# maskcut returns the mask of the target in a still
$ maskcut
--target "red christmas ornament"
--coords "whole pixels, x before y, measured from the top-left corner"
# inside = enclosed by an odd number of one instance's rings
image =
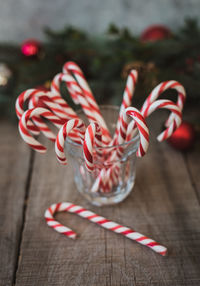
[[[21,48],[22,54],[25,56],[30,58],[31,57],[36,57],[38,56],[40,51],[41,51],[41,43],[38,41],[33,39],[29,39],[22,43]]]
[[[143,31],[140,38],[142,42],[155,41],[162,40],[170,37],[171,35],[171,31],[166,27],[162,25],[154,25],[149,27]]]
[[[193,146],[195,137],[195,131],[193,125],[185,121],[180,125],[180,126],[172,135],[168,140],[169,143],[175,148],[182,151],[190,149]]]

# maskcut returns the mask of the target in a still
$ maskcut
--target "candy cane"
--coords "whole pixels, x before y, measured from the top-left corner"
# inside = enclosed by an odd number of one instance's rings
[[[146,116],[145,111],[148,106],[149,105],[155,101],[163,92],[169,89],[173,89],[177,91],[178,93],[177,105],[180,109],[182,111],[186,97],[186,93],[184,88],[179,82],[172,80],[168,81],[166,81],[161,83],[152,90],[152,91],[143,104],[142,109],[141,107],[141,112],[145,118]],[[134,133],[134,131],[133,131],[135,126],[134,122],[130,122],[127,132],[127,141],[131,140],[132,137]],[[167,120],[165,124],[168,127],[170,124],[174,119],[174,114],[171,114]]]
[[[63,111],[58,104],[55,103],[52,99],[52,94],[49,92],[42,91],[38,89],[29,89],[19,95],[16,101],[16,113],[19,119],[20,119],[22,115],[24,112],[24,105],[27,100],[29,100],[33,97],[37,97],[38,99],[40,98],[45,105],[58,116],[64,120],[63,123],[66,121],[66,116]],[[41,127],[44,131],[44,129],[48,130],[49,136],[50,137],[55,139],[53,134],[46,124],[39,118],[41,117],[32,117],[32,119],[35,124],[35,125],[29,120],[27,124],[28,129],[34,134],[36,135],[38,134]],[[39,101],[35,99],[34,103],[38,102]]]
[[[83,142],[85,131],[85,125],[81,119],[72,119],[70,120],[62,126],[58,133],[55,144],[55,150],[58,161],[62,164],[66,166],[67,162],[64,151],[64,146],[66,138],[71,132],[74,129],[78,131],[82,144]]]
[[[138,129],[140,137],[140,143],[136,154],[139,158],[140,157],[144,156],[147,151],[149,144],[149,131],[145,120],[140,111],[133,107],[129,107],[124,111],[120,127],[120,130],[118,138],[118,143],[119,145],[124,143],[126,139],[126,136],[128,124],[128,116],[132,117]],[[120,147],[119,146],[117,150],[118,151],[118,155],[120,158],[122,150],[124,149]]]
[[[106,144],[106,143],[110,142],[111,138],[110,134],[108,130],[105,122],[100,112],[95,107],[92,109],[88,102],[79,85],[69,73],[65,73],[64,75],[63,73],[62,80],[66,83],[68,87],[73,90],[73,96],[76,95],[75,100],[76,98],[76,100],[75,104],[78,101],[81,105],[83,110],[88,118],[90,122],[97,122],[101,125],[102,129],[103,142]]]
[[[74,231],[67,227],[61,224],[57,221],[54,218],[55,213],[64,211],[77,214],[83,218],[87,219],[92,222],[97,224],[106,229],[110,230],[114,232],[122,235],[128,238],[137,242],[142,245],[149,247],[150,249],[163,256],[167,255],[167,248],[159,244],[150,238],[127,227],[121,225],[115,222],[109,220],[91,211],[86,209],[81,206],[76,205],[69,202],[61,202],[63,203],[53,204],[45,211],[44,217],[48,225],[56,231],[70,238],[74,239],[78,236]]]
[[[75,63],[71,61],[66,63],[65,63],[63,67],[63,73],[71,73],[71,75],[74,75],[80,87],[85,95],[85,97],[92,109],[96,109],[100,114],[100,110],[98,104],[97,104],[95,99],[90,88],[82,71],[79,66]]]
[[[119,133],[117,139],[117,144],[120,145],[124,143],[126,139],[126,135],[128,126],[128,116],[132,117],[138,129],[140,137],[140,143],[137,152],[137,156],[140,157],[144,156],[147,151],[149,144],[149,131],[145,120],[141,113],[136,108],[130,107],[126,109],[125,109],[123,113],[122,119],[120,125]],[[120,167],[120,163],[115,163],[115,165],[113,169],[116,173],[112,172],[113,177],[109,176],[109,180],[110,190],[113,185],[114,180],[118,180],[116,179],[119,178]],[[110,160],[112,160],[116,157],[119,159],[122,155],[124,151],[124,147],[123,146],[119,146],[116,150],[116,152],[112,153]],[[98,180],[94,183],[94,187],[93,190],[97,190],[97,186],[100,187],[100,183],[101,183],[100,179],[96,179]],[[109,168],[106,172],[110,172]],[[99,186],[98,184],[99,181]]]
[[[124,110],[131,105],[132,98],[134,93],[136,82],[137,82],[138,74],[136,70],[131,70],[127,79],[127,81],[125,89],[123,96],[123,100],[120,108],[119,115],[116,127],[115,133],[113,137],[113,144],[115,144],[119,133],[120,126],[120,122],[121,122]]]
[[[136,154],[139,158],[145,155],[147,151],[149,144],[149,131],[145,120],[140,111],[133,107],[129,107],[124,110],[121,121],[120,126],[119,133],[117,139],[117,144],[119,145],[123,144],[126,140],[126,136],[128,125],[128,116],[132,117],[136,125],[139,132],[140,138],[140,143]],[[116,156],[119,159],[122,155],[124,151],[124,146],[118,146],[118,147],[115,154],[112,154],[112,157]],[[120,166],[120,164],[116,164],[115,169],[116,174],[112,174],[117,178],[119,178]]]
[[[137,82],[138,74],[136,70],[131,70],[128,76],[126,85],[123,96],[123,100],[120,108],[118,120],[116,125],[116,129],[114,134],[113,139],[110,144],[110,145],[114,145],[117,144],[117,139],[119,132],[121,122],[124,110],[131,105],[132,98],[134,93],[136,82]],[[112,182],[117,180],[116,176],[119,171],[119,167],[117,163],[116,165],[115,163],[117,171],[114,173],[110,171],[110,167],[105,173],[106,177],[107,177],[107,181],[110,189],[112,188]],[[115,152],[113,153],[111,153],[111,161],[116,156]],[[111,176],[110,174],[111,172]]]
[[[80,88],[85,99],[93,112],[95,111],[96,113],[95,117],[98,113],[99,121],[96,117],[96,122],[97,120],[102,126],[105,130],[103,130],[103,134],[109,138],[110,140],[110,134],[107,127],[105,122],[102,116],[98,105],[87,82],[83,73],[79,66],[76,63],[72,62],[67,62],[63,67],[63,73],[71,75],[72,76],[73,74],[76,80],[77,80],[77,84]],[[67,82],[67,86],[72,97],[75,103],[76,104],[80,103],[81,104],[79,95],[78,98],[76,94],[76,89],[75,80],[71,82],[72,83]],[[77,92],[80,93],[80,90]]]
[[[24,105],[26,101],[31,99],[33,96],[37,96],[37,98],[40,98],[47,107],[57,115],[63,119],[60,123],[64,123],[66,121],[66,117],[63,113],[62,109],[60,109],[59,105],[52,101],[51,94],[52,93],[42,91],[38,89],[29,89],[19,95],[16,101],[16,112],[19,120],[24,112]],[[33,116],[30,121],[28,119],[27,126],[28,130],[32,132],[33,134],[38,135],[40,131],[41,130],[49,140],[54,141],[55,141],[55,135],[42,119],[38,116]],[[76,140],[76,135],[74,135],[74,140]],[[34,121],[35,125],[31,122]]]
[[[170,110],[174,116],[174,122],[173,120],[167,129],[165,130],[157,137],[158,141],[162,141],[165,140],[170,137],[175,130],[180,126],[182,118],[182,114],[180,108],[170,100],[157,100],[152,103],[153,104],[148,105],[146,109],[143,109],[143,113],[145,117],[147,117],[153,112],[158,109],[162,108]],[[124,131],[119,134],[122,136],[119,136],[119,144],[121,144],[124,142],[124,138],[126,137],[126,125],[124,125],[122,130]],[[123,148],[121,146],[118,150],[118,154],[119,158],[120,156],[123,152]]]
[[[113,169],[114,169],[114,165],[116,165],[116,163],[113,163],[113,165],[107,169],[104,166],[99,172],[99,173],[96,178],[95,181],[92,186],[90,191],[93,192],[101,192],[105,193],[106,192],[110,192],[114,184],[115,185],[116,185],[118,181],[116,180],[119,178],[117,178],[115,173]]]
[[[23,139],[30,147],[39,152],[42,153],[46,152],[46,147],[44,146],[40,143],[34,138],[30,134],[28,131],[27,124],[28,121],[33,117],[43,116],[43,117],[47,119],[51,122],[57,127],[59,128],[62,125],[60,119],[47,109],[43,108],[36,108],[34,109],[30,109],[23,113],[19,122],[19,131]],[[44,129],[40,130],[44,133],[44,135],[48,137],[49,135],[47,130],[46,129],[42,130]]]
[[[42,103],[48,108],[56,115],[61,119],[65,120],[63,121],[69,120],[69,115],[63,110],[62,106],[58,105],[60,104],[56,102],[55,97],[53,93],[48,91],[48,92],[41,91],[41,93],[38,89],[38,92],[34,93],[33,98],[30,98],[30,100],[29,109],[33,108],[38,107],[37,105],[40,98],[41,103]],[[76,116],[77,118],[77,115]]]
[[[75,112],[61,96],[60,91],[60,85],[62,81],[63,74],[61,73],[60,73],[55,76],[54,77],[51,84],[51,91],[54,95],[54,101],[58,103],[63,109],[68,116],[68,119],[78,118]]]
[[[15,105],[16,114],[18,118],[19,119],[20,119],[24,112],[24,104],[27,99],[32,97],[36,91],[34,90],[36,89],[30,89],[23,92],[17,97]],[[39,128],[32,123],[34,122],[29,121],[27,125],[29,129],[34,135],[38,135],[40,132]]]
[[[99,173],[95,181],[90,190],[93,193],[98,192],[100,189],[100,185],[103,191],[104,193],[105,191],[105,184],[106,176],[106,172],[105,168],[103,168],[99,170]]]
[[[167,109],[171,111],[173,115],[174,119],[166,129],[161,133],[160,134],[157,138],[158,141],[163,141],[170,137],[175,130],[180,126],[182,119],[182,114],[181,110],[176,104],[169,100],[156,100],[151,104],[146,107],[146,109],[144,109],[144,113],[145,117],[147,117],[153,112],[158,109]]]
[[[168,81],[166,81],[161,83],[152,90],[152,91],[145,101],[142,107],[141,112],[146,109],[148,105],[155,101],[163,92],[169,89],[173,89],[177,91],[178,93],[177,105],[180,109],[182,111],[186,97],[186,93],[184,88],[179,82],[172,80]],[[174,117],[174,115],[171,115],[167,121],[165,126],[169,126],[169,124],[173,121]]]
[[[93,171],[94,167],[93,160],[94,162],[94,151],[96,150],[97,153],[100,157],[102,154],[101,149],[97,149],[100,147],[102,147],[102,135],[101,128],[97,122],[92,122],[87,128],[85,132],[84,140],[83,144],[83,148],[85,163],[88,170],[89,171]],[[94,146],[98,148],[94,150]]]
[[[82,90],[79,85],[71,75],[67,72],[65,74],[61,74],[61,73],[55,76],[52,82],[52,87],[51,85],[52,92],[59,94],[60,88],[60,84],[63,80],[65,82],[69,92],[75,104],[76,104],[80,103],[86,115],[90,121],[90,122],[97,121],[101,123],[105,120],[100,116],[94,112],[96,111],[94,110],[92,110],[88,102],[83,94]]]
[[[62,119],[61,123],[63,124],[68,120],[74,117],[78,119],[78,117],[74,111],[70,108],[66,110],[67,109],[63,109],[62,105],[59,105],[63,102],[61,97],[61,101],[60,99],[60,95],[57,99],[57,96],[51,92],[47,91],[47,92],[35,89],[31,89],[26,91],[19,96],[17,101],[16,104],[17,108],[19,105],[21,108],[19,111],[22,113],[22,107],[24,106],[25,101],[29,99],[29,107],[37,107],[38,101],[40,99],[42,103],[46,106],[61,119]],[[42,121],[40,117],[33,117],[32,119],[38,128],[44,130],[44,129],[48,130],[48,138],[52,140],[53,141],[55,141],[55,136],[45,123]],[[80,139],[78,133],[72,132],[71,131],[70,135],[73,141],[81,144]]]
[[[168,123],[168,126],[165,131],[162,132],[157,138],[158,141],[163,141],[170,137],[175,130],[180,126],[182,119],[182,114],[181,110],[176,104],[169,100],[155,100],[155,101],[146,106],[146,108],[143,108],[141,113],[145,118],[147,117],[153,112],[158,109],[162,108],[170,110],[171,112],[170,116],[172,115],[174,119],[170,124]],[[126,140],[129,141],[134,136],[135,132],[135,126],[134,122],[130,122],[127,131],[127,135]],[[170,122],[168,118],[167,122],[169,122]]]
[[[118,144],[117,141],[119,134],[120,125],[121,123],[124,110],[131,105],[132,98],[134,93],[135,87],[138,77],[138,72],[135,70],[131,70],[128,76],[126,85],[123,96],[123,100],[120,108],[119,115],[117,123],[115,132],[113,138],[112,142],[109,144],[112,145]],[[113,183],[112,185],[111,181],[115,180],[117,174],[119,170],[118,170],[117,170],[116,174],[112,174],[112,176],[110,176],[109,173],[111,172],[109,167],[109,169],[105,172],[107,178],[107,182],[108,182],[110,188],[112,188]],[[115,152],[113,153],[111,153],[111,159],[112,161],[115,156]],[[118,168],[118,164],[114,164],[117,166],[114,166],[118,169]],[[108,178],[110,177],[112,177],[112,180]]]

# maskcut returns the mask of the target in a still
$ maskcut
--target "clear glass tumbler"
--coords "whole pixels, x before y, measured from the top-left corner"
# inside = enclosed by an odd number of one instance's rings
[[[93,172],[89,172],[86,168],[83,155],[82,145],[75,143],[68,137],[66,140],[65,145],[66,155],[70,162],[68,163],[72,166],[74,173],[74,181],[79,192],[88,200],[93,204],[98,206],[115,204],[120,202],[126,198],[133,188],[135,182],[136,170],[136,152],[139,145],[139,137],[138,132],[130,141],[123,144],[110,147],[105,147],[99,148],[104,155],[102,157],[94,156],[94,168]],[[113,106],[100,106],[100,109],[111,135],[113,135],[115,130],[116,125],[119,114],[119,107]],[[88,126],[88,121],[82,111],[78,111],[78,115]],[[121,156],[112,156],[113,152],[115,154],[119,148],[123,151]],[[98,148],[94,148],[94,154],[97,149]]]

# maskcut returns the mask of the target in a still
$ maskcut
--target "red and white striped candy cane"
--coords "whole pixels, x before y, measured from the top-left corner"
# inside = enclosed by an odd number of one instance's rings
[[[26,101],[31,99],[33,96],[41,99],[45,106],[55,113],[59,118],[63,119],[59,122],[63,125],[66,120],[66,116],[60,106],[52,100],[52,94],[49,92],[42,91],[38,89],[28,89],[20,94],[17,99],[16,102],[16,112],[19,120],[24,112],[24,106]],[[33,134],[38,135],[40,131],[46,132],[45,136],[51,141],[55,141],[55,135],[47,125],[40,117],[41,116],[33,116],[27,123],[28,130],[32,132]],[[77,138],[76,133],[75,135],[74,133],[75,141]]]
[[[98,191],[105,192],[110,192],[113,186],[118,184],[120,167],[120,163],[118,162],[113,162],[109,165],[112,165],[107,167],[104,165],[102,168],[99,172],[91,188],[91,192],[100,192]]]
[[[104,120],[101,115],[99,116],[96,111],[91,109],[89,104],[84,95],[82,90],[79,85],[71,75],[68,72],[64,74],[59,74],[54,77],[51,88],[52,92],[56,94],[60,94],[60,84],[62,81],[65,82],[69,92],[75,104],[81,104],[83,110],[88,118],[90,122],[99,121],[97,122],[103,123]],[[104,132],[107,133],[107,131]]]
[[[60,106],[52,100],[52,94],[49,92],[42,91],[38,89],[28,89],[20,94],[17,99],[16,102],[16,113],[19,119],[20,119],[22,115],[24,112],[24,107],[25,103],[27,100],[31,100],[32,96],[39,99],[40,98],[47,108],[48,108],[58,116],[64,120],[63,123],[66,121],[66,116]],[[36,128],[37,132],[35,133],[38,133],[41,124],[44,129],[45,125],[47,129],[48,129],[47,125],[43,122],[41,120],[38,116],[36,120],[35,121],[35,117],[31,119],[35,122],[36,126],[35,127],[31,121],[29,121],[27,125],[30,131],[34,131]],[[35,98],[34,103],[38,102]]]
[[[72,118],[78,118],[78,117],[74,111],[70,108],[66,109],[63,109],[63,106],[59,104],[63,102],[62,98],[57,100],[57,96],[55,95],[51,92],[47,91],[43,91],[36,89],[29,89],[22,93],[18,98],[16,102],[16,111],[19,115],[24,113],[23,108],[23,107],[26,100],[31,100],[34,96],[34,100],[32,100],[30,106],[37,107],[38,101],[40,99],[42,103],[61,119],[61,124],[64,124],[67,120],[71,119],[70,116],[72,116]],[[53,141],[55,141],[55,136],[54,134],[43,121],[39,116],[37,117],[32,117],[32,119],[35,124],[39,129],[44,131],[45,129],[48,133],[47,137]],[[80,144],[80,140],[79,135],[74,132],[71,132],[70,137],[71,135],[72,140]],[[30,124],[27,124],[27,125],[30,131]]]
[[[45,211],[44,217],[48,225],[56,231],[70,238],[74,239],[78,236],[73,230],[61,224],[57,221],[54,218],[55,213],[64,211],[77,214],[83,218],[87,219],[92,222],[97,224],[106,229],[113,231],[139,243],[140,244],[148,247],[155,252],[163,256],[167,255],[167,248],[161,245],[155,241],[150,238],[127,227],[121,225],[115,222],[109,220],[91,211],[86,209],[81,206],[76,205],[69,202],[61,202],[63,203],[53,204]]]
[[[36,92],[36,90],[34,89],[30,89],[28,90],[23,92],[17,97],[15,105],[16,114],[18,118],[19,120],[25,111],[24,108],[24,104],[26,100],[31,98]],[[40,132],[39,128],[38,127],[34,125],[32,121],[29,121],[27,124],[28,128],[34,135],[38,135]]]
[[[126,139],[128,124],[128,116],[132,117],[136,125],[139,132],[140,138],[140,143],[136,154],[137,154],[138,157],[140,157],[144,156],[147,151],[149,144],[149,131],[145,120],[139,110],[133,107],[128,107],[124,112],[122,118],[121,124],[120,126],[120,130],[118,138],[118,143],[119,145],[124,143]],[[117,149],[118,155],[118,157],[120,157],[122,152],[123,152],[123,148],[118,147],[120,148]]]
[[[158,109],[162,108],[170,110],[172,115],[174,119],[171,123],[168,123],[168,126],[165,131],[162,132],[157,138],[158,141],[163,141],[170,137],[175,130],[180,126],[182,119],[182,114],[181,110],[176,104],[169,100],[155,100],[155,101],[146,106],[146,108],[143,108],[142,113],[141,111],[142,115],[146,118],[147,117],[153,112]],[[130,123],[128,127],[126,140],[128,141],[131,140],[131,139],[135,133],[135,127],[133,122],[130,122]],[[170,121],[168,120],[167,120],[168,122]]]
[[[130,107],[124,110],[120,126],[119,133],[117,139],[117,144],[120,145],[124,143],[125,144],[128,125],[128,116],[132,117],[136,125],[139,132],[140,138],[140,143],[137,152],[137,156],[140,157],[144,156],[147,151],[149,144],[149,131],[145,120],[140,111],[133,107]],[[111,170],[107,169],[104,174],[106,176],[110,171],[112,174],[112,177],[110,174],[108,179],[109,181],[109,185],[110,189],[111,189],[113,185],[119,177],[120,168],[120,164],[116,163],[113,167],[113,171],[111,172]],[[124,147],[123,146],[119,146],[116,150],[116,152],[112,153],[110,160],[114,160],[115,157],[119,159],[122,155],[124,151]],[[94,190],[97,190],[97,185],[99,188],[100,187],[102,176],[95,181],[94,186]],[[106,181],[106,178],[104,178],[104,181]],[[98,185],[99,182],[99,186]]]
[[[63,110],[62,106],[58,105],[60,104],[55,101],[55,96],[52,92],[46,91],[47,92],[38,90],[37,91],[30,99],[29,102],[29,109],[37,107],[41,107],[37,105],[39,101],[45,106],[42,106],[42,107],[47,108],[60,118],[64,120],[64,121],[69,120],[69,115]]]
[[[81,105],[84,112],[88,118],[90,122],[97,122],[101,125],[102,131],[103,141],[106,145],[111,139],[111,137],[105,122],[101,114],[97,108],[95,108],[95,105],[92,109],[91,107],[87,100],[85,95],[79,85],[75,80],[69,73],[65,73],[64,75],[63,73],[62,80],[67,83],[68,88],[70,85],[70,91],[72,88],[73,92],[73,96],[76,95],[76,101],[75,103],[79,102],[80,106]]]
[[[115,144],[118,136],[120,126],[120,122],[121,122],[124,110],[131,105],[132,99],[134,92],[138,76],[138,74],[136,70],[131,70],[128,76],[126,85],[123,96],[123,100],[120,108],[119,115],[116,127],[115,133],[113,137],[113,144]]]
[[[186,97],[186,93],[184,88],[179,82],[172,80],[168,81],[166,81],[161,83],[153,89],[149,96],[148,96],[143,105],[141,111],[144,115],[145,116],[144,110],[146,109],[148,105],[155,101],[163,92],[169,89],[173,89],[177,91],[178,94],[177,105],[180,109],[182,111]],[[174,119],[174,115],[172,114],[169,118],[166,123],[166,126],[170,126],[169,125],[172,121]]]
[[[99,148],[102,147],[102,134],[100,125],[96,122],[93,122],[86,128],[83,145],[83,151],[85,162],[86,168],[87,166],[88,171],[93,171],[94,167],[93,161],[94,161],[94,153],[96,150],[97,155],[101,157],[102,153],[101,149],[98,149]],[[96,147],[97,147],[97,149],[95,149],[93,148]]]
[[[186,93],[184,88],[179,82],[172,80],[168,81],[166,81],[161,83],[152,90],[152,91],[143,104],[142,109],[141,107],[141,112],[145,118],[146,116],[145,111],[148,105],[149,105],[155,101],[163,92],[169,89],[173,89],[177,91],[178,93],[177,105],[180,109],[182,111],[186,97]],[[134,133],[134,122],[130,122],[127,133],[127,141],[131,140],[132,137]],[[174,114],[171,114],[167,120],[165,124],[168,127],[170,124],[174,119]]]
[[[174,117],[174,119],[167,128],[163,132],[159,134],[157,138],[160,142],[165,140],[170,137],[175,130],[180,126],[182,119],[182,114],[181,110],[176,104],[169,100],[157,100],[155,101],[149,105],[147,107],[144,111],[145,117],[147,117],[156,110],[159,109],[167,109],[171,111]]]
[[[149,144],[149,131],[145,120],[140,111],[133,107],[129,107],[124,110],[121,120],[120,127],[117,139],[117,144],[120,145],[124,143],[125,143],[127,134],[128,124],[128,116],[132,117],[139,132],[140,138],[140,143],[136,154],[139,158],[145,155],[147,151]],[[115,152],[111,155],[111,160],[113,160],[115,156],[119,159],[122,155],[124,151],[124,147],[119,145]],[[121,165],[116,163],[113,169],[114,172],[112,172],[113,177],[112,181],[115,177],[115,179],[119,178],[120,166]],[[107,172],[109,171],[108,169]]]
[[[63,67],[63,73],[71,73],[71,75],[74,75],[80,87],[85,95],[85,97],[92,109],[93,109],[95,108],[100,114],[100,110],[98,105],[94,97],[86,79],[84,75],[82,70],[80,68],[75,62],[69,61],[70,62],[66,62]]]
[[[106,192],[110,192],[113,186],[114,182],[114,181],[116,178],[115,176],[113,179],[113,167],[110,167],[107,169],[104,167],[103,166],[101,170],[100,168],[100,171],[93,185],[92,184],[91,192],[101,192],[105,193]]]
[[[128,76],[126,85],[125,90],[123,96],[123,100],[121,105],[118,119],[114,136],[111,144],[116,145],[114,144],[118,144],[117,141],[118,136],[120,128],[120,125],[121,123],[124,110],[131,105],[131,103],[135,88],[138,76],[138,74],[136,70],[131,70]],[[116,152],[115,152],[111,154],[111,161],[116,156]],[[118,168],[117,164],[115,164],[116,166],[114,167]],[[107,173],[110,172],[108,169]],[[113,177],[115,176],[113,173]]]
[[[107,169],[103,168],[99,170],[99,173],[93,185],[91,186],[93,187],[89,190],[94,193],[94,192],[98,192],[100,189],[100,187],[103,191],[104,193],[105,191],[105,186],[106,174],[106,170]]]
[[[77,131],[82,143],[83,143],[85,131],[85,125],[81,119],[72,119],[70,120],[62,126],[57,135],[56,141],[55,144],[55,150],[58,161],[62,164],[66,166],[67,162],[64,151],[64,146],[66,138],[66,137],[70,135],[71,131],[75,129]]]
[[[53,79],[51,85],[51,91],[54,95],[54,101],[58,103],[62,108],[64,110],[68,117],[68,119],[78,118],[76,113],[75,112],[61,96],[60,91],[60,85],[62,81],[63,74],[62,73],[58,73]]]
[[[28,110],[27,111],[23,113],[19,122],[19,131],[23,139],[30,147],[39,152],[42,153],[46,152],[46,147],[44,146],[40,143],[34,138],[32,136],[29,132],[27,127],[27,123],[32,117],[36,117],[41,116],[47,119],[51,122],[57,127],[60,128],[58,127],[62,126],[61,121],[59,118],[47,109],[43,108],[36,108]],[[44,129],[40,130],[43,132],[45,136],[49,138],[48,130]]]

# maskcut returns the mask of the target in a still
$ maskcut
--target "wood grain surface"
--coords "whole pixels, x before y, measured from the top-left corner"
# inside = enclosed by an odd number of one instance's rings
[[[56,160],[53,146],[44,139],[45,144],[49,147],[46,155],[35,154],[34,159],[29,167],[32,171],[26,191],[28,202],[25,212],[20,251],[19,256],[14,258],[18,260],[16,278],[13,284],[18,286],[73,285],[107,286],[130,285],[138,286],[151,285],[188,285],[200,286],[200,220],[199,185],[199,144],[196,144],[194,150],[186,154],[175,151],[166,143],[159,144],[155,139],[161,127],[161,123],[164,115],[157,113],[151,117],[151,142],[148,154],[142,159],[138,160],[136,184],[131,194],[125,201],[118,205],[100,208],[92,206],[81,197],[76,190],[73,181],[73,174],[70,166],[66,167],[60,166]],[[73,229],[81,236],[75,241],[71,240],[55,232],[46,225],[43,215],[46,208],[51,204],[60,201],[67,201],[79,204],[107,218],[128,226],[152,238],[168,247],[168,257],[163,257],[140,245],[121,236],[108,231],[73,214],[58,214],[57,219]],[[28,167],[22,157],[21,164],[24,169]],[[22,142],[22,150],[27,149]],[[12,218],[8,217],[7,225]],[[6,284],[1,283],[1,285],[13,285],[8,283]],[[8,206],[5,210],[7,214]]]
[[[5,121],[1,121],[0,124],[0,196],[0,285],[13,285],[15,278],[15,274],[19,257],[19,252],[24,216],[27,182],[30,171],[29,167],[31,150],[24,145],[18,133],[17,127]]]

